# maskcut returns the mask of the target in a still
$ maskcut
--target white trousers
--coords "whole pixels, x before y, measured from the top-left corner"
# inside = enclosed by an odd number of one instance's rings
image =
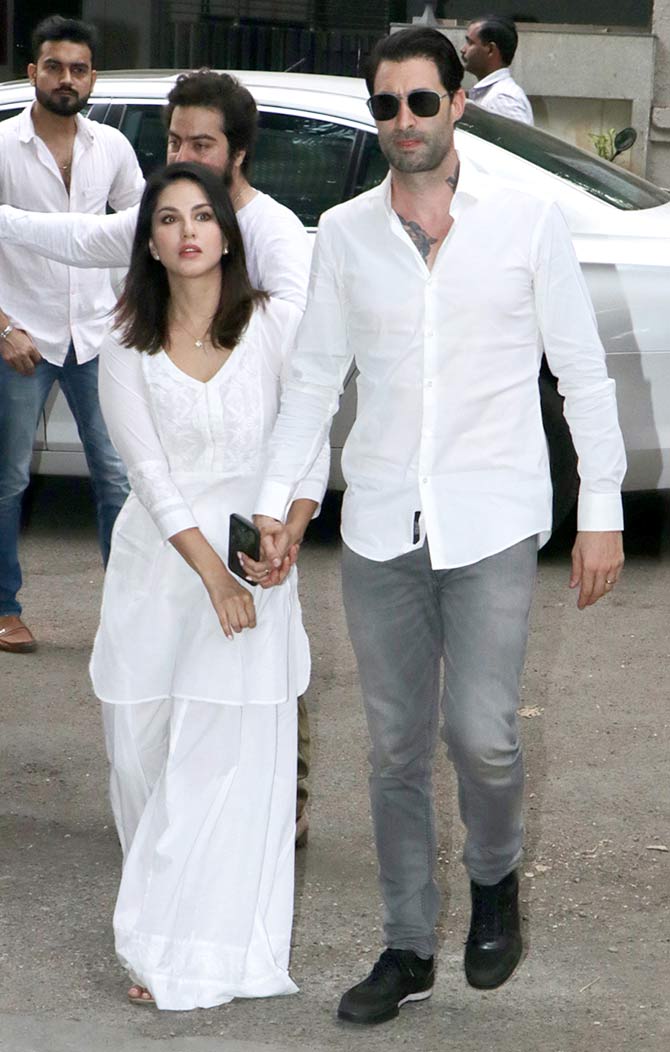
[[[149,989],[160,1009],[182,1010],[219,1005],[238,997],[261,997],[298,991],[288,974],[293,903],[296,755],[296,700],[282,704],[238,706],[174,700],[123,705],[102,703],[107,751],[111,767],[110,796],[125,861],[114,916],[115,950],[134,981]]]

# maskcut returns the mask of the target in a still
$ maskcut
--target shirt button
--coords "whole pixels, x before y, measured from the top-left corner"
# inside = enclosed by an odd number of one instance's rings
[[[426,331],[426,335],[428,338],[432,338],[434,334],[434,333],[433,329],[429,329]]]
[[[422,477],[421,479],[421,483],[424,484],[424,485],[428,483],[428,478],[426,477]]]
[[[433,384],[432,380],[427,380],[425,383],[426,388],[432,388]]]

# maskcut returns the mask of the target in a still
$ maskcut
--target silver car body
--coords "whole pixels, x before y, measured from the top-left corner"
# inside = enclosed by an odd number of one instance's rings
[[[558,203],[566,218],[594,305],[611,375],[616,380],[620,417],[629,460],[626,489],[666,488],[670,486],[670,312],[667,307],[670,272],[670,196],[596,158],[567,146],[549,135],[483,112],[470,105],[462,126],[456,130],[456,148],[483,169],[520,188]],[[349,78],[297,74],[242,72],[237,74],[256,97],[262,119],[307,118],[312,128],[340,126],[344,136],[359,132],[351,152],[367,150],[377,131],[364,103],[367,96],[364,82]],[[92,116],[123,125],[120,112],[159,111],[177,73],[150,71],[101,75],[91,98]],[[48,473],[78,474],[87,472],[74,423],[60,392],[53,391],[37,436],[35,470]],[[332,486],[341,489],[340,451],[355,412],[355,387],[350,378],[330,437],[333,450]],[[33,96],[27,81],[0,85],[0,120],[27,103]],[[519,153],[505,147],[509,140],[524,135]],[[348,197],[368,185],[348,186]],[[568,149],[570,165],[564,166],[561,157]],[[484,129],[473,134],[472,127],[484,121]],[[314,217],[305,224],[313,229]],[[643,207],[634,207],[638,196]],[[272,194],[274,187],[261,185]]]

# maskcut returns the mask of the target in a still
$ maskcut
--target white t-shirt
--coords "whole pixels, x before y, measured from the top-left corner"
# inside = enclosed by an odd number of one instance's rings
[[[135,206],[115,214],[98,216],[83,214],[30,212],[8,207],[0,207],[0,240],[31,250],[50,259],[78,268],[125,268],[129,265],[139,208]],[[277,298],[294,304],[302,311],[305,305],[311,255],[310,239],[297,216],[267,194],[257,191],[253,199],[236,213],[245,246],[248,273],[252,284]],[[110,294],[107,310],[114,306],[114,297]]]

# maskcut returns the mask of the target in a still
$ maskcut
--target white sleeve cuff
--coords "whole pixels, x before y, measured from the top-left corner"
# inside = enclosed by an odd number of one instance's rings
[[[282,522],[286,520],[289,503],[292,498],[292,488],[284,484],[270,481],[265,481],[262,486],[255,503],[254,513],[270,517]],[[310,499],[320,499],[320,495],[316,497],[310,497]],[[307,496],[304,492],[301,496]]]
[[[579,495],[578,506],[577,527],[578,531],[595,532],[623,530],[623,510],[620,492],[606,493],[594,493],[586,491],[582,488]]]

